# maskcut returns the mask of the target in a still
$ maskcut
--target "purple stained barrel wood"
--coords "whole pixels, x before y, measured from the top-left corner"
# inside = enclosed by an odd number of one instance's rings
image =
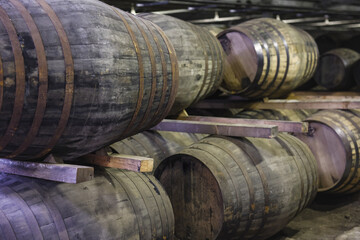
[[[316,162],[313,155],[307,146],[295,137],[287,134],[281,134],[275,139],[235,138],[212,136],[206,138],[177,154],[168,158],[161,163],[155,173],[169,195],[174,210],[175,222],[175,236],[180,239],[266,239],[282,229],[294,217],[311,202],[317,191],[317,171]]]
[[[67,184],[4,174],[0,174],[0,239],[36,240],[47,239],[76,240],[80,239],[93,240],[108,239],[127,240],[132,239],[136,240],[151,239],[174,239],[174,217],[170,200],[160,183],[152,176],[123,170],[97,168],[94,180],[77,184]]]
[[[311,116],[305,121],[309,122],[309,128],[312,130],[309,135],[298,134],[297,137],[307,144],[313,152],[318,163],[319,183],[319,191],[324,193],[343,194],[353,193],[360,190],[360,145],[360,117],[356,113],[337,110],[325,110]]]
[[[140,17],[151,21],[159,26],[165,33],[171,41],[175,49],[179,64],[179,86],[174,105],[170,114],[176,114],[180,111],[214,93],[218,88],[222,80],[224,60],[224,54],[221,46],[218,40],[210,32],[203,28],[181,20],[170,16],[157,14],[140,14]]]
[[[166,158],[179,152],[185,148],[197,142],[208,135],[202,134],[183,133],[177,132],[155,131],[145,131],[125,139],[121,141],[116,142],[110,145],[110,148],[117,153],[122,154],[133,155],[154,158],[154,164],[153,173],[156,169],[159,164]]]
[[[302,30],[277,20],[268,18],[261,18],[244,22],[220,33],[218,37],[226,54],[224,79],[222,87],[225,92],[236,94],[249,98],[278,97],[282,97],[309,80],[314,73],[316,68],[319,54],[315,41],[310,35]]]
[[[168,114],[175,99],[178,76],[177,62],[174,49],[162,30],[147,20],[138,18],[99,1],[91,0],[31,0],[0,0],[0,137],[0,157],[12,158],[22,160],[40,158],[50,152],[65,159],[69,160],[96,150],[113,142],[154,126]]]
[[[318,84],[323,87],[330,90],[348,90],[355,85],[354,76],[352,70],[354,63],[360,59],[360,54],[350,49],[344,48],[339,48],[327,52],[322,55],[319,62],[319,65],[314,76],[315,79]]]

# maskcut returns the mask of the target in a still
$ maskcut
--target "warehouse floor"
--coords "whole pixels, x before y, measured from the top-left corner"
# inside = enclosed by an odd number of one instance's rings
[[[290,240],[294,239],[299,240],[326,240],[330,239],[343,240],[355,240],[360,239],[360,193],[342,197],[326,196],[318,196],[310,207],[305,210],[291,222],[290,222],[286,228],[275,236],[270,239],[272,240]]]

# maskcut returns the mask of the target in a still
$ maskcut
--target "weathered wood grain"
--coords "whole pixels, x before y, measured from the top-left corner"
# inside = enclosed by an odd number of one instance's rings
[[[152,128],[152,130],[162,131],[185,132],[190,133],[213,134],[227,136],[247,137],[268,138],[275,138],[278,134],[278,127],[273,125],[266,125],[244,124],[238,124],[228,123],[214,122],[192,121],[173,120],[165,119],[159,124]]]
[[[72,240],[79,239],[96,240],[115,239],[119,240],[166,239],[173,239],[174,229],[174,218],[170,200],[160,184],[153,176],[122,170],[97,168],[94,180],[77,184],[65,184],[4,174],[0,174],[0,221],[2,229],[11,229],[7,231],[0,231],[0,239],[7,239],[25,239],[29,240],[50,239]],[[4,224],[8,228],[3,228]]]
[[[273,120],[254,119],[236,118],[229,118],[215,117],[193,116],[189,116],[187,117],[182,117],[177,119],[181,120],[192,121],[211,122],[224,123],[239,124],[243,124],[250,125],[248,124],[261,125],[266,125],[277,126],[279,132],[300,132],[298,133],[304,132],[304,133],[308,132],[308,124],[303,122],[298,121],[298,122],[289,121]],[[237,114],[236,117],[238,116]]]
[[[280,134],[278,138],[271,139],[249,138],[234,138],[214,136],[206,138],[177,154],[168,158],[162,162],[154,175],[160,180],[169,196],[173,206],[175,218],[175,236],[180,239],[187,239],[190,235],[192,239],[266,239],[282,229],[294,217],[311,202],[317,191],[317,172],[316,161],[309,148],[298,139],[288,134]]]
[[[94,170],[92,167],[75,165],[68,164],[50,163],[26,162],[9,160],[0,158],[0,172],[36,178],[53,181],[59,182],[70,183],[79,183],[92,180],[94,176]]]
[[[319,192],[335,194],[344,194],[353,193],[360,190],[360,154],[359,150],[360,136],[360,117],[351,112],[332,110],[326,110],[313,115],[306,120],[309,124],[310,131],[309,134],[296,134],[296,136],[308,145],[314,154],[318,163],[319,183]]]
[[[107,156],[101,156],[94,154],[88,154],[81,157],[82,162],[86,164],[96,165],[98,166],[115,168],[120,169],[128,170],[136,172],[153,172],[153,159],[145,157],[119,154],[111,154]]]
[[[212,99],[204,100],[192,106],[192,108],[207,109],[225,109],[229,108],[248,109],[268,109],[272,110],[281,109],[312,109],[316,110],[321,109],[360,109],[360,100],[344,98],[340,99],[308,99],[304,100],[280,99],[276,100],[254,101],[237,101],[218,99],[214,100]]]
[[[316,43],[310,35],[302,30],[277,20],[268,18],[261,18],[247,21],[222,32],[218,36],[226,55],[224,81],[221,88],[226,92],[234,94],[235,93],[252,99],[257,98],[270,97],[275,98],[283,96],[309,80],[315,72],[319,55]]]
[[[177,86],[178,68],[174,49],[163,31],[149,21],[134,16],[96,0],[31,0],[0,0],[0,66],[0,86],[0,157],[24,160],[41,158],[50,152],[67,160],[95,151],[120,139],[125,138],[154,125],[168,114],[175,98]]]
[[[158,25],[166,34],[169,38],[174,46],[179,63],[179,86],[174,105],[170,113],[175,115],[184,109],[213,93],[217,90],[222,80],[224,60],[224,54],[221,46],[218,40],[209,32],[203,28],[173,17],[165,15],[155,14],[139,14],[140,17],[151,21]]]
[[[360,59],[360,54],[353,50],[345,48],[337,48],[339,49],[334,49],[325,53],[321,56],[319,61],[319,65],[314,76],[315,81],[316,80],[317,84],[329,90],[348,90],[355,85],[355,80],[352,71],[353,64]]]
[[[146,131],[120,141],[114,143],[109,146],[115,153],[140,156],[152,158],[154,160],[153,167],[154,171],[150,172],[153,174],[159,164],[166,158],[179,152],[185,148],[207,136],[206,134],[198,134],[177,132],[155,131]]]

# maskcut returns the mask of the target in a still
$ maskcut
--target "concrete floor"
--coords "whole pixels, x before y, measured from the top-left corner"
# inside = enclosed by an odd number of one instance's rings
[[[287,225],[287,227],[269,240],[326,240],[330,239],[341,240],[360,240],[360,193],[341,197],[318,195],[314,202]]]

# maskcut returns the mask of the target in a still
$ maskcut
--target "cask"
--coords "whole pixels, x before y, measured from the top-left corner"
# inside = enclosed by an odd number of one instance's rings
[[[226,92],[243,96],[252,99],[268,97],[276,98],[285,96],[291,91],[308,81],[314,73],[317,66],[318,58],[319,53],[315,41],[309,34],[302,30],[277,20],[268,18],[261,18],[244,22],[220,33],[218,36],[226,55],[224,79],[222,89]]]
[[[285,227],[287,223],[312,201],[317,191],[317,172],[316,162],[313,155],[307,146],[295,137],[287,134],[281,134],[275,139],[235,138],[212,136],[206,138],[177,154],[168,158],[161,163],[155,173],[167,192],[173,205],[175,220],[175,236],[180,239],[266,239]]]
[[[69,160],[96,150],[120,139],[133,135],[142,130],[150,128],[164,118],[170,110],[176,94],[178,74],[176,56],[171,44],[163,32],[156,26],[148,21],[136,17],[96,0],[0,0],[0,157],[24,160],[40,158],[51,152],[65,160]]]
[[[174,105],[170,113],[174,115],[182,110],[212,94],[217,90],[222,81],[224,53],[220,44],[216,37],[211,34],[207,29],[173,17],[165,15],[148,14],[140,14],[139,16],[152,22],[159,26],[165,33],[172,43],[175,49],[179,64],[179,86]]]
[[[345,48],[339,48],[327,52],[322,55],[319,62],[319,65],[314,76],[317,84],[329,90],[348,90],[355,85],[354,76],[352,70],[354,63],[360,59],[360,54],[353,50]]]
[[[97,168],[94,180],[77,184],[58,183],[42,180],[4,174],[0,174],[0,239],[37,240],[41,239],[106,240],[114,239],[118,240],[173,239],[174,233],[174,218],[170,200],[158,181],[153,176],[122,170]]]
[[[352,112],[348,112],[337,110],[326,110],[313,115],[305,120],[309,123],[310,133],[306,135],[300,134],[296,135],[310,147],[318,163],[319,183],[319,192],[337,194],[344,194],[356,192],[360,190],[360,154],[359,150],[360,138],[360,117]]]

